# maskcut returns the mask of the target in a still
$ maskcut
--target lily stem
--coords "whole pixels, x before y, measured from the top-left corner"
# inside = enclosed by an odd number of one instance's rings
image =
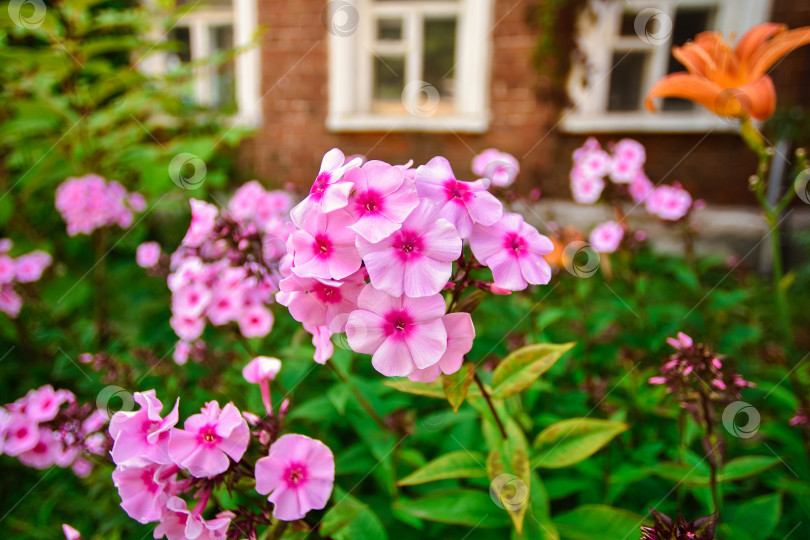
[[[508,439],[508,437],[503,424],[491,399],[491,397],[484,387],[483,383],[479,377],[477,371],[474,374],[474,380],[479,388],[483,396],[486,401],[500,431],[501,435],[504,440]]]

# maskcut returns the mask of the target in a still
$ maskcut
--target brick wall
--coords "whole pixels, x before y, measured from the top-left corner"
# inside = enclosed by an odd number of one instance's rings
[[[306,185],[312,181],[324,151],[337,146],[348,154],[360,154],[398,164],[412,158],[419,164],[440,153],[450,160],[460,178],[470,174],[469,163],[475,152],[495,146],[516,156],[521,161],[520,190],[541,187],[545,196],[569,197],[567,178],[571,152],[585,137],[564,134],[555,129],[559,111],[540,95],[531,57],[538,36],[531,22],[532,9],[538,0],[496,0],[490,97],[492,120],[489,131],[480,135],[445,133],[331,133],[325,127],[328,103],[328,36],[320,17],[327,0],[259,0],[259,23],[268,29],[261,43],[263,124],[258,134],[242,147],[247,169],[258,178]],[[653,180],[678,181],[697,195],[715,203],[754,203],[752,196],[744,186],[756,162],[734,135],[700,135],[600,134],[603,141],[629,136],[640,139],[648,146],[648,172]],[[795,52],[779,65],[774,75],[781,105],[796,104],[808,107],[810,80],[810,47]],[[792,0],[774,0],[773,20],[795,26],[810,25],[810,5]]]

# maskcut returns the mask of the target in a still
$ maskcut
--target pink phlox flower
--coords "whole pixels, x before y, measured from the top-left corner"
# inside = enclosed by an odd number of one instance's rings
[[[447,333],[442,319],[446,311],[445,301],[441,294],[412,299],[406,296],[395,297],[378,290],[371,285],[367,285],[360,294],[358,301],[359,309],[351,313],[347,322],[346,331],[349,344],[356,352],[372,354],[372,366],[385,376],[408,376],[416,369],[423,369],[438,363],[447,348]]]
[[[47,267],[51,265],[52,261],[51,255],[43,251],[36,250],[17,258],[14,262],[16,280],[21,283],[28,283],[38,281]]]
[[[190,416],[185,422],[183,429],[172,428],[169,443],[169,455],[177,465],[189,470],[191,475],[198,478],[215,476],[227,470],[230,464],[229,457],[238,463],[247,448],[249,437],[249,429],[246,422],[232,402],[221,408],[216,401],[210,401],[201,409],[201,413]]]
[[[143,268],[151,268],[156,266],[159,261],[161,253],[161,247],[157,242],[149,241],[150,242],[145,242],[139,245],[136,250],[136,264]]]
[[[313,358],[316,363],[323,365],[331,358],[334,353],[334,345],[331,339],[333,334],[327,326],[312,326],[305,323],[303,325],[304,329],[312,335],[312,343],[315,348],[315,353]]]
[[[489,148],[473,158],[472,165],[472,169],[475,174],[489,180],[495,185],[501,187],[507,187],[513,183],[519,171],[519,164],[516,158],[510,154],[498,150],[493,148]]]
[[[109,431],[114,441],[111,453],[114,462],[119,466],[131,467],[145,465],[149,463],[165,464],[172,463],[168,452],[169,432],[176,424],[179,418],[178,412],[179,398],[175,403],[174,408],[165,418],[161,418],[162,404],[156,397],[155,390],[149,390],[145,392],[136,392],[133,397],[135,402],[141,407],[138,411],[120,411],[115,413],[110,420]]]
[[[662,185],[655,188],[648,196],[646,200],[647,211],[665,220],[676,221],[684,217],[689,211],[692,205],[692,197],[688,192],[677,185]]]
[[[357,157],[347,160],[339,149],[335,148],[326,153],[322,160],[319,172],[313,184],[307,197],[294,207],[290,213],[293,222],[300,227],[311,212],[316,211],[327,213],[347,206],[350,194],[353,186],[352,182],[344,179],[344,174],[350,169],[358,167],[362,164],[362,159]]]
[[[592,231],[589,238],[590,243],[594,250],[600,253],[614,253],[618,248],[624,235],[624,228],[619,224],[614,221],[607,221],[596,226]]]
[[[470,240],[470,246],[476,259],[492,269],[495,285],[512,291],[525,289],[530,284],[547,284],[551,277],[551,268],[543,257],[554,250],[553,244],[547,237],[542,235],[532,226],[524,222],[523,217],[518,214],[507,213],[495,224],[488,227],[476,224]]]
[[[153,535],[156,540],[165,536],[169,540],[225,540],[230,523],[234,516],[232,512],[220,512],[214,519],[206,520],[201,517],[202,509],[195,508],[190,511],[187,507],[186,502],[178,497],[172,496],[166,503],[166,511],[154,531]],[[197,506],[203,505],[202,500]]]
[[[441,373],[450,374],[457,372],[461,367],[465,355],[471,350],[475,334],[475,329],[469,313],[450,313],[441,318],[447,332],[447,348],[437,364],[424,369],[417,369],[409,375],[409,379],[419,382],[434,382]]]
[[[355,246],[356,232],[351,228],[353,221],[351,214],[342,208],[327,214],[313,212],[308,215],[301,227],[290,236],[288,243],[294,254],[292,272],[300,277],[340,280],[357,271],[362,262]]]
[[[570,175],[572,196],[577,203],[584,204],[593,204],[598,201],[606,185],[604,179],[600,176],[592,175],[579,166],[575,166],[571,171]]]
[[[463,239],[469,238],[474,223],[485,225],[492,225],[502,216],[503,208],[499,200],[487,191],[485,183],[480,180],[472,182],[464,182],[457,180],[448,161],[444,157],[436,156],[425,165],[420,166],[416,171],[415,184],[420,197],[429,199],[439,206],[442,217],[452,224]]]
[[[281,291],[276,298],[280,304],[287,306],[293,318],[300,322],[312,326],[327,326],[334,332],[342,332],[349,313],[357,308],[357,297],[365,284],[363,273],[358,271],[341,281],[323,280],[311,278],[302,278],[295,275],[291,275],[280,282]]]
[[[176,475],[179,470],[175,464],[167,465],[149,464],[142,467],[117,467],[112,474],[112,479],[122,501],[121,506],[130,517],[141,523],[146,523],[159,521],[166,510],[166,504],[169,498],[176,493],[178,489],[175,484]]]
[[[290,521],[301,519],[311,510],[324,508],[332,492],[335,470],[334,456],[328,447],[320,441],[299,434],[287,434],[282,436],[270,446],[268,456],[258,460],[255,467],[256,487],[257,492],[263,495],[269,494],[268,500],[274,504],[273,515],[277,520]]]
[[[357,238],[357,246],[365,264],[372,284],[376,288],[394,296],[406,295],[412,297],[429,296],[440,292],[450,279],[452,272],[452,263],[461,255],[462,241],[455,227],[447,220],[441,217],[439,207],[429,200],[422,198],[418,206],[403,223],[400,229],[376,244],[371,244],[361,237]]]
[[[195,199],[190,199],[191,211],[191,221],[187,232],[180,244],[191,247],[199,247],[208,236],[212,233],[216,218],[219,213],[217,207],[213,205],[203,201]]]
[[[418,195],[413,181],[407,178],[401,166],[395,166],[379,161],[374,160],[366,162],[362,167],[352,169],[345,174],[346,180],[353,183],[354,187],[347,207],[356,222],[350,226],[359,235],[373,243],[378,242],[400,228],[401,224],[418,204]],[[336,275],[332,278],[339,279]]]

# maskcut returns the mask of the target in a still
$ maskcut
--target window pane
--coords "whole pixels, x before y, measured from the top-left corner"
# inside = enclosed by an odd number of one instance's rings
[[[424,23],[424,40],[423,75],[424,81],[437,89],[442,100],[452,99],[455,91],[454,71],[455,67],[456,31],[457,22],[455,17],[451,18],[425,18]]]
[[[216,66],[214,75],[212,81],[212,105],[218,108],[226,109],[235,107],[235,81],[234,62],[232,58]],[[227,51],[233,48],[233,27],[229,25],[209,27],[212,53],[215,54]]]
[[[169,56],[169,68],[176,68],[179,63],[185,63],[191,61],[190,46],[190,30],[188,27],[176,26],[169,33],[168,38],[172,43],[174,51]]]
[[[389,57],[374,56],[374,88],[373,94],[375,101],[391,102],[395,102],[401,105],[402,94],[404,86],[405,61],[403,57]]]
[[[673,46],[680,46],[692,39],[699,33],[709,29],[713,26],[713,22],[715,15],[715,9],[707,8],[679,8],[676,12],[673,29],[672,42]],[[678,98],[664,98],[661,109],[669,111],[695,110],[695,104],[690,101]],[[674,57],[670,56],[667,73],[671,73],[686,70]]]
[[[400,41],[402,38],[402,19],[378,19],[377,24],[377,39],[381,41]]]
[[[608,106],[608,111],[635,111],[640,108],[644,74],[649,57],[647,53],[639,52],[623,52],[619,51],[613,53],[612,68],[610,74],[610,84]]]

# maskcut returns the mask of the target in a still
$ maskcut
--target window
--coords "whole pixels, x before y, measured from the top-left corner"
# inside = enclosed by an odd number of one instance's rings
[[[180,47],[175,52],[149,57],[143,64],[143,70],[159,73],[168,72],[180,64],[210,57],[236,47],[248,45],[256,30],[257,13],[256,0],[201,0],[164,36],[158,34],[155,38],[171,40]],[[234,116],[235,122],[246,125],[256,125],[261,121],[259,65],[259,51],[254,47],[218,65],[203,66],[195,72],[188,94],[188,99],[200,104],[212,107]],[[192,3],[188,0],[177,0],[178,6]]]
[[[686,70],[671,54],[671,47],[683,44],[702,31],[719,30],[727,38],[731,35],[740,36],[751,27],[765,20],[769,11],[769,0],[591,0],[588,10],[583,13],[578,25],[579,43],[583,58],[575,58],[569,82],[569,94],[574,105],[562,118],[562,125],[568,132],[612,132],[629,131],[688,132],[731,129],[730,125],[689,101],[671,98],[661,101],[659,113],[651,113],[644,108],[644,98],[654,83],[666,74]]]
[[[332,0],[324,14],[329,34],[329,113],[326,127],[338,131],[394,130],[405,131],[450,131],[483,132],[488,128],[488,100],[490,49],[493,0]]]

